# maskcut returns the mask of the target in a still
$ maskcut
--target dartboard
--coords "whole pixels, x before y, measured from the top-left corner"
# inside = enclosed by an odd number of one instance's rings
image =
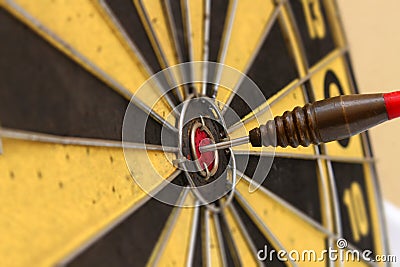
[[[348,49],[335,2],[330,0],[78,0],[0,0],[0,121],[1,125],[0,184],[0,266],[221,266],[336,266],[339,261],[326,257],[305,261],[269,252],[314,250],[317,254],[330,248],[345,251],[371,251],[372,255],[386,254],[387,250],[380,198],[372,154],[367,134],[318,146],[291,148],[258,148],[246,145],[202,153],[199,146],[243,136],[251,129],[296,106],[337,95],[357,92]],[[375,265],[363,259],[343,265]]]

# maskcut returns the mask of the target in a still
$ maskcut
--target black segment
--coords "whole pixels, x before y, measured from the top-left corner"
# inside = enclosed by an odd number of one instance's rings
[[[208,61],[215,62],[220,62],[219,58],[223,43],[224,31],[228,19],[227,17],[229,4],[230,0],[222,0],[216,1],[210,0],[210,12],[209,16],[210,20],[209,30],[210,30],[208,45]],[[213,98],[214,92],[214,85],[207,85],[206,95]],[[215,73],[212,75],[214,76],[217,74]]]
[[[343,233],[343,237],[350,243],[362,250],[369,250],[374,251],[374,247],[373,228],[371,215],[368,196],[366,194],[367,190],[366,179],[363,167],[364,166],[360,164],[332,162],[333,173],[337,192],[341,218],[341,226]],[[360,205],[364,205],[365,209],[368,228],[367,227],[367,232],[360,223],[360,218],[364,217],[359,215],[362,209]],[[355,188],[359,186],[361,193],[361,197]],[[357,231],[359,239],[355,241],[356,235],[355,231]],[[346,203],[346,199],[351,201]],[[353,216],[349,215],[353,213]]]
[[[247,74],[257,85],[265,97],[267,99],[282,89],[295,79],[298,75],[295,61],[291,54],[289,45],[287,44],[281,28],[278,21],[272,27],[270,32],[263,43],[252,65]]]
[[[0,37],[2,41],[2,48],[0,52],[0,58],[9,60],[0,60],[0,70],[2,77],[0,81],[0,119],[3,127],[57,135],[117,140],[121,140],[122,124],[128,101],[40,37],[31,30],[2,9],[0,9]],[[160,143],[161,126],[152,119],[149,119],[146,130],[154,134],[147,138],[148,143]],[[136,107],[132,106],[135,111],[134,119],[145,120],[147,116],[143,111]]]
[[[216,1],[210,0],[211,7],[210,8],[210,36],[208,45],[209,51],[208,61],[218,62],[220,50],[222,46],[223,37],[225,25],[227,21],[227,13],[230,0],[222,0]]]
[[[178,54],[180,54],[181,60],[180,58],[181,62],[188,62],[189,60],[189,51],[185,33],[185,23],[182,11],[183,12],[180,0],[167,0],[166,2],[170,7],[169,11],[171,12],[170,16],[172,17],[174,25],[173,26],[175,30],[177,42],[178,44],[177,51],[178,49]]]
[[[187,179],[186,175],[183,174],[185,173],[182,173],[172,181],[170,182],[178,186],[185,187],[189,185],[189,183]]]
[[[251,66],[247,74],[256,84],[266,99],[256,97],[256,103],[252,103],[252,106],[258,106],[264,104],[265,100],[269,98],[285,87],[298,76],[295,62],[291,54],[284,37],[282,31],[278,22],[276,22],[271,29],[269,34],[264,41]],[[251,110],[248,105],[241,100],[239,96],[235,95],[232,100],[230,107],[242,118],[251,112]],[[238,94],[242,96],[251,94],[246,86],[241,85],[238,89]]]
[[[252,242],[256,249],[258,255],[259,251],[261,259],[266,258],[262,262],[265,266],[282,267],[286,266],[284,262],[280,261],[277,257],[277,253],[267,253],[267,255],[264,253],[264,250],[270,251],[272,250],[279,251],[273,246],[272,246],[271,242],[267,240],[263,233],[261,232],[257,226],[242,207],[236,199],[233,199],[232,204],[236,211],[241,221],[244,226],[250,237]],[[271,255],[271,258],[267,256]]]
[[[269,190],[289,203],[316,221],[322,223],[322,218],[320,202],[319,183],[317,172],[318,169],[317,162],[312,160],[295,159],[281,158],[275,157],[272,167],[265,180],[263,181],[262,186]],[[252,177],[259,162],[259,156],[250,155],[244,171],[242,162],[245,162],[247,156],[236,155],[238,169],[243,172],[249,177]]]
[[[120,266],[145,266],[154,250],[164,228],[171,213],[175,207],[161,202],[154,198],[150,199],[122,222],[116,226],[92,245],[67,264],[67,266],[95,266],[99,267]],[[164,187],[158,194],[167,194],[166,190]],[[175,199],[178,199],[179,195],[175,193]]]
[[[363,165],[359,164],[339,162],[332,162],[333,173],[335,180],[336,190],[337,192],[341,218],[341,226],[343,233],[343,237],[349,242],[362,250],[368,249],[374,252],[373,233],[373,228],[369,200],[366,194],[367,190]],[[368,228],[366,235],[365,230],[361,229],[360,218],[364,217],[359,215],[362,209],[361,205],[363,205],[365,209]],[[359,187],[361,192],[360,196],[355,187]],[[359,239],[355,240],[357,231]],[[346,204],[346,199],[351,201]]]
[[[147,34],[133,0],[104,0],[104,1],[112,12],[116,17],[121,25],[135,45],[138,48],[142,55],[154,72],[158,72],[162,69],[157,57],[156,53],[153,49],[151,42]]]
[[[184,1],[176,0],[168,0],[164,2],[169,7],[168,11],[169,13],[168,15],[172,17],[171,27],[174,32],[174,37],[176,40],[176,48],[180,63],[186,62],[190,62],[189,49],[189,38],[187,32],[187,27],[185,19],[184,8]],[[186,84],[186,88],[189,94],[195,93],[195,88],[190,84]],[[190,80],[191,72],[182,71],[182,75],[188,79],[186,80]]]
[[[247,101],[237,94],[235,94],[230,104],[230,108],[227,109],[225,114],[224,115],[225,122],[228,128],[239,121],[239,120],[252,112],[252,110],[250,106],[251,105],[246,102]],[[257,99],[252,97],[251,99]],[[248,93],[251,94],[251,92]]]
[[[167,128],[165,126],[164,128],[153,119],[146,114],[134,105],[132,103],[127,110],[124,117],[125,122],[132,122],[127,124],[126,128],[124,131],[124,142],[133,142],[150,144],[163,145],[167,146],[176,147],[177,145],[177,135]],[[145,132],[142,131],[145,126]],[[122,124],[120,127],[122,128]]]
[[[324,1],[306,0],[301,1],[299,0],[292,0],[290,1],[300,34],[301,38],[303,42],[306,55],[309,62],[310,66],[314,65],[328,54],[335,49],[335,44],[330,26],[327,21],[326,10],[322,2]],[[324,30],[324,34],[314,34],[314,39],[311,32],[317,27],[316,24],[321,25],[322,23]],[[310,15],[310,22],[307,22],[307,11]],[[309,27],[313,28],[310,31]]]

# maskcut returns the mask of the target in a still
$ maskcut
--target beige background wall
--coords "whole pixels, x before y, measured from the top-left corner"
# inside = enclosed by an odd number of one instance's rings
[[[338,2],[347,37],[350,45],[350,50],[356,77],[361,92],[386,92],[400,90],[400,0],[337,0]],[[370,131],[374,151],[377,161],[377,165],[380,183],[384,198],[392,202],[400,208],[400,118],[375,128]]]

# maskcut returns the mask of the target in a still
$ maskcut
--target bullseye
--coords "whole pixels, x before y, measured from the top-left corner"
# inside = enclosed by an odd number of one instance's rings
[[[211,151],[202,153],[200,150],[200,146],[208,145],[213,143],[209,136],[205,131],[200,128],[197,128],[195,134],[195,142],[196,154],[198,158],[199,162],[201,166],[207,166],[207,167],[210,172],[213,168],[214,166],[214,153]]]
[[[195,122],[191,130],[190,139],[190,144],[194,160],[199,169],[199,173],[203,176],[208,180],[212,175],[214,175],[218,168],[218,155],[215,151],[207,152],[202,153],[200,150],[200,146],[215,143],[214,138],[210,130],[204,123],[204,118],[199,121]]]

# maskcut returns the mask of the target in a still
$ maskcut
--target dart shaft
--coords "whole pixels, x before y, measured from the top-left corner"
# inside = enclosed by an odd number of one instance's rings
[[[365,131],[383,122],[400,116],[399,108],[400,106],[400,92],[386,94],[344,95],[315,102],[311,104],[307,104],[303,107],[297,107],[291,111],[287,111],[281,116],[277,116],[272,120],[261,126],[250,131],[249,135],[252,146],[275,146],[286,147],[308,146],[311,144],[319,145],[318,144],[347,138]]]
[[[400,117],[400,91],[386,94],[344,95],[315,102],[311,104],[307,104],[303,107],[296,107],[291,111],[287,111],[281,116],[276,117],[265,124],[251,130],[248,136],[202,147],[200,151],[208,151],[230,147],[245,144],[247,139],[254,147],[268,146],[293,147],[314,145],[347,138],[365,131],[372,127],[388,120]]]

